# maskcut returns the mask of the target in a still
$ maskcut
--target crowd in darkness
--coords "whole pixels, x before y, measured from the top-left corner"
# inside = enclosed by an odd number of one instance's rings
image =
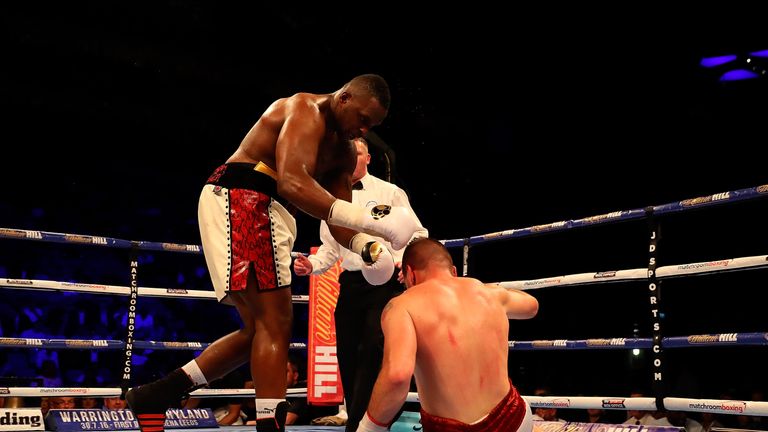
[[[55,339],[111,340],[124,341],[127,334],[127,313],[129,296],[3,288],[0,306],[0,337]],[[0,250],[0,278],[43,280],[128,286],[130,278],[129,251],[87,246],[51,244],[14,240],[2,240],[5,244]],[[48,375],[59,377],[58,385],[107,387],[119,385],[123,350],[5,348],[0,350],[0,380],[12,378],[40,386],[40,377]],[[215,300],[198,300],[139,296],[134,340],[149,341],[212,342],[240,325],[239,317],[233,307],[217,304]],[[141,252],[138,256],[138,277],[140,287],[211,291],[210,282],[202,255],[178,254],[167,252]],[[198,353],[192,350],[133,350],[133,378],[137,383],[146,382],[168,371],[183,357],[193,358]],[[294,341],[306,342],[306,305],[296,305]],[[295,293],[306,292],[306,281],[297,281]]]

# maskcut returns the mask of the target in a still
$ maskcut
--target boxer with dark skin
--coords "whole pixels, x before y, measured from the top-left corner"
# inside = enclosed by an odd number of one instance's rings
[[[255,384],[258,431],[284,431],[285,413],[281,408],[286,392],[284,375],[292,325],[292,300],[290,286],[290,254],[295,236],[295,220],[285,207],[294,207],[316,218],[326,220],[336,241],[362,256],[369,266],[391,274],[394,265],[387,249],[362,231],[400,242],[410,239],[409,225],[397,219],[403,212],[394,207],[376,218],[367,210],[351,204],[352,188],[351,176],[356,166],[356,148],[350,140],[362,136],[386,118],[391,96],[386,81],[378,75],[359,75],[331,94],[299,93],[273,102],[246,135],[233,155],[211,175],[201,194],[199,218],[204,254],[218,299],[236,307],[243,322],[242,328],[215,341],[194,360],[157,381],[128,391],[126,398],[139,419],[142,431],[161,431],[165,411],[190,391],[225,375],[250,360],[252,378]]]

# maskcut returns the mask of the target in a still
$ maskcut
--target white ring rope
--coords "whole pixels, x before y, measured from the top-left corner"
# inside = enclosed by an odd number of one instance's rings
[[[648,268],[575,274],[560,276],[555,276],[531,280],[498,282],[499,286],[509,289],[529,290],[555,286],[580,285],[648,279]],[[656,278],[669,278],[673,277],[732,271],[750,270],[768,267],[768,255],[760,255],[703,262],[657,267]]]
[[[76,292],[82,292],[98,294],[109,294],[126,296],[130,295],[130,287],[124,286],[109,285],[86,283],[78,283],[55,281],[28,279],[8,278],[0,278],[0,287],[19,289]],[[185,298],[215,300],[217,299],[216,295],[213,291],[197,290],[190,290],[174,288],[158,288],[138,287],[139,295],[149,297],[178,298]],[[309,295],[292,295],[293,303],[308,303],[309,299]]]
[[[539,408],[607,409],[624,410],[636,410],[653,411],[659,409],[656,404],[655,398],[644,397],[640,398],[592,397],[547,396],[523,396],[532,408]],[[664,408],[671,411],[689,411],[744,415],[768,416],[768,402],[756,401],[723,400],[707,399],[698,399],[663,397]]]
[[[573,396],[522,396],[532,408],[596,409],[623,410],[639,410],[652,411],[658,409],[655,398],[646,397],[630,398],[597,396],[593,397]],[[740,415],[768,416],[768,402],[750,401],[664,397],[663,401],[666,409],[672,411],[688,411]],[[3,397],[38,397],[61,396],[84,397],[118,397],[121,393],[121,388],[63,388],[11,387],[3,390]],[[217,397],[252,397],[256,392],[252,389],[200,389],[190,393],[190,397],[200,398]],[[306,396],[306,388],[287,389],[287,396],[302,397]],[[418,393],[408,392],[407,402],[419,402]]]
[[[2,397],[48,397],[52,396],[93,397],[117,397],[121,395],[121,388],[79,388],[75,387],[59,388],[29,387],[11,387],[3,388]],[[206,397],[228,397],[239,396],[248,397],[255,396],[255,389],[199,389],[190,393],[190,397],[201,398]],[[306,396],[307,388],[292,388],[287,390],[287,395],[292,396]]]
[[[616,282],[645,279],[648,277],[648,270],[644,268],[563,275],[530,280],[497,282],[497,284],[505,288],[528,290],[556,286],[584,285],[608,282]],[[757,269],[768,267],[768,255],[753,256],[658,267],[656,274],[658,278],[668,278],[682,276]],[[83,292],[99,294],[130,295],[130,287],[112,285],[12,278],[1,278],[0,286],[18,289]],[[149,297],[206,299],[215,300],[217,296],[212,291],[171,288],[159,288],[139,287],[139,295]],[[309,295],[292,295],[293,303],[308,303]]]

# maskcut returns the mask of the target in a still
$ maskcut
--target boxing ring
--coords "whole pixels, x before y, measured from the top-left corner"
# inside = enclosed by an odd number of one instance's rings
[[[660,220],[668,215],[744,201],[755,201],[768,197],[768,184],[648,207],[617,211],[588,217],[443,241],[447,248],[462,250],[462,274],[469,275],[470,250],[477,245],[603,226],[629,221],[647,221],[644,246],[648,265],[638,268],[559,275],[543,275],[539,278],[498,282],[502,287],[526,290],[598,284],[642,283],[647,291],[644,307],[650,322],[649,337],[618,337],[611,335],[586,339],[564,339],[510,340],[510,351],[613,350],[641,350],[649,354],[650,371],[647,382],[652,390],[650,397],[633,398],[620,395],[594,396],[524,396],[531,407],[581,409],[596,408],[610,410],[665,410],[768,417],[768,402],[724,399],[696,399],[680,397],[667,387],[667,351],[695,347],[729,347],[768,346],[768,325],[754,332],[716,333],[670,336],[665,333],[664,303],[660,294],[661,280],[768,268],[768,254],[728,258],[716,257],[711,261],[692,262],[663,265],[659,257]],[[55,339],[12,337],[0,337],[0,349],[112,350],[123,352],[124,361],[115,366],[123,380],[121,387],[103,388],[0,387],[0,397],[90,396],[95,397],[117,396],[132,384],[131,352],[142,350],[200,350],[208,346],[208,342],[137,340],[133,338],[134,317],[141,297],[180,298],[208,301],[216,299],[213,291],[139,286],[141,272],[136,255],[141,251],[160,251],[202,256],[201,246],[126,240],[106,237],[4,228],[0,228],[0,238],[107,248],[125,249],[131,255],[130,264],[125,270],[132,278],[129,286],[17,278],[0,278],[0,287],[10,289],[74,292],[128,297],[124,305],[128,312],[126,338],[122,340]],[[201,389],[192,393],[191,397],[253,396],[253,389]],[[288,431],[344,430],[343,427],[289,426]],[[308,303],[308,296],[293,295],[295,304]],[[306,389],[289,389],[289,396],[306,395]],[[307,349],[307,344],[293,342],[290,349],[298,350]],[[253,430],[253,426],[225,427],[232,431]],[[411,392],[407,400],[418,402],[418,395]]]

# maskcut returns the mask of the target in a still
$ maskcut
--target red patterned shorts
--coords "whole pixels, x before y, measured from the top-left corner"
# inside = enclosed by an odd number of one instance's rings
[[[223,165],[216,170],[202,190],[199,202],[198,217],[204,255],[218,300],[229,304],[226,297],[230,291],[245,290],[249,276],[252,271],[259,290],[270,290],[289,286],[291,282],[291,253],[296,235],[295,220],[285,207],[276,200],[276,183],[274,179],[259,171],[254,170],[255,164],[236,163]]]

